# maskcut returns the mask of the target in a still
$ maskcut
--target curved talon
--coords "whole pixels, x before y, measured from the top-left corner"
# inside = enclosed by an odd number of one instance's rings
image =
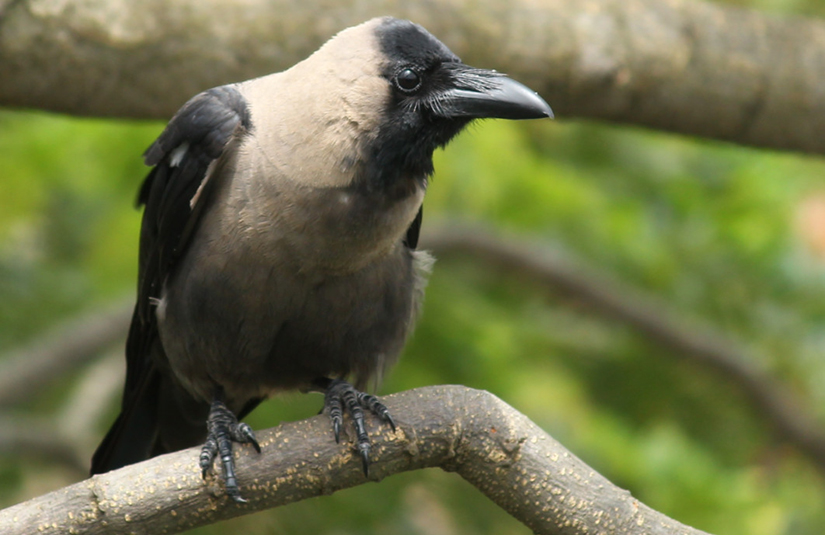
[[[248,503],[241,495],[235,472],[235,466],[232,442],[250,443],[259,454],[261,449],[252,429],[248,424],[238,422],[235,416],[219,398],[212,401],[207,422],[208,437],[201,450],[199,462],[204,479],[212,467],[215,458],[220,457],[226,494],[237,503]]]
[[[397,428],[396,424],[394,420],[388,411],[385,417],[385,420],[390,426],[393,432],[396,432]]]
[[[241,504],[245,504],[249,502],[241,496],[240,493],[236,492],[235,493],[231,493],[227,490],[228,495],[237,503]]]
[[[365,477],[369,477],[369,460],[370,444],[369,443],[365,444],[359,444],[359,448],[361,456],[362,462],[362,466]]]
[[[257,453],[261,453],[261,448],[251,427],[245,423],[237,423],[237,427],[229,429],[233,434],[233,438],[236,442],[243,443],[247,443],[251,444]]]
[[[324,407],[331,419],[336,442],[340,442],[340,430],[343,423],[343,416],[344,408],[351,417],[356,436],[356,447],[362,460],[363,469],[365,476],[369,477],[369,456],[371,448],[371,443],[365,425],[364,409],[368,410],[390,425],[392,429],[396,431],[396,425],[387,408],[374,396],[357,390],[350,384],[342,380],[337,379],[328,381],[326,388]]]
[[[386,406],[378,400],[376,396],[362,392],[358,393],[358,400],[361,405],[368,409],[390,425],[392,430],[396,432],[396,425]]]
[[[337,396],[337,391],[332,388],[331,384],[327,389],[325,396],[324,409],[327,410],[332,421],[334,434],[336,443],[340,443],[340,430],[343,423],[343,419],[341,397]]]
[[[207,475],[218,452],[218,448],[215,436],[209,435],[201,450],[199,458],[199,463],[202,473],[202,478],[206,479]]]
[[[341,423],[340,419],[335,418],[337,419],[333,419],[333,427],[334,435],[336,443],[340,443],[340,433]]]

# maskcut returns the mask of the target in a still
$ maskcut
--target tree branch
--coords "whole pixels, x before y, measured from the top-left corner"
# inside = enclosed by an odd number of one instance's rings
[[[656,343],[673,350],[660,354],[692,361],[725,377],[745,393],[757,412],[770,423],[779,439],[792,444],[811,459],[821,472],[825,475],[825,433],[817,420],[795,396],[758,367],[756,359],[750,357],[747,350],[723,335],[706,327],[688,324],[650,296],[619,285],[577,263],[562,258],[545,249],[528,244],[512,236],[503,239],[484,228],[452,225],[422,235],[422,247],[433,250],[437,255],[468,254],[521,279],[533,281],[552,290],[557,290],[589,304],[595,312],[630,325]]]
[[[29,415],[0,412],[0,452],[6,456],[27,457],[38,457],[53,463],[59,463],[73,471],[75,477],[83,477],[88,474],[90,454],[101,438],[97,433],[97,425],[103,412],[111,406],[110,400],[120,393],[123,384],[124,366],[122,350],[92,363],[74,387],[71,394],[61,406],[61,410],[48,418]]]
[[[79,448],[75,447],[75,443],[64,435],[52,419],[44,419],[26,416],[4,414],[0,413],[0,452],[4,455],[26,456],[44,458],[61,464],[72,470],[76,475],[83,474],[88,474],[88,459],[86,455],[81,453]]]
[[[587,466],[521,414],[491,394],[458,386],[420,388],[384,398],[399,424],[397,433],[371,420],[370,431],[374,439],[372,478],[378,480],[399,472],[435,466],[457,473],[538,534],[570,535],[606,532],[613,534],[702,534],[645,506]],[[263,451],[259,456],[247,447],[238,447],[238,476],[247,505],[238,506],[225,496],[217,476],[203,482],[198,469],[198,448],[166,455],[93,478],[0,511],[0,532],[9,535],[64,533],[85,534],[112,533],[176,533],[199,526],[351,487],[365,482],[358,457],[350,443],[335,444],[326,414],[306,420],[287,424],[259,433]]]
[[[78,449],[84,451],[87,457],[99,442],[101,438],[98,434],[100,421],[103,414],[118,403],[122,395],[125,372],[125,362],[122,346],[117,351],[97,360],[85,370],[83,375],[73,386],[70,394],[61,405],[60,411],[54,416],[55,424],[61,434],[78,445]],[[88,457],[84,458],[84,472],[88,472]]]
[[[132,311],[133,300],[114,303],[102,309],[73,318],[54,328],[48,333],[38,338],[35,344],[15,351],[5,356],[0,361],[0,406],[11,405],[22,399],[31,399],[34,392],[46,386],[69,371],[89,361],[102,351],[125,339]]]
[[[83,115],[168,119],[187,98],[206,88],[282,70],[307,56],[336,31],[374,16],[390,14],[418,21],[439,37],[468,62],[505,71],[542,92],[560,116],[591,118],[642,125],[665,130],[732,141],[757,146],[825,154],[825,93],[821,81],[825,76],[825,22],[778,16],[695,0],[596,0],[583,3],[577,0],[449,1],[344,0],[323,5],[292,0],[192,0],[140,2],[117,0],[43,2],[36,0],[19,0],[0,6],[0,105],[37,108]]]

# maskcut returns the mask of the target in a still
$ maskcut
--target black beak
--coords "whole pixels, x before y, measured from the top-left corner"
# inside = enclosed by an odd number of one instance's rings
[[[439,115],[456,118],[461,117],[477,119],[484,118],[523,119],[553,118],[554,114],[549,105],[534,91],[522,84],[497,72],[473,68],[461,64],[461,68],[455,70],[453,78],[453,87],[441,91],[439,95]]]

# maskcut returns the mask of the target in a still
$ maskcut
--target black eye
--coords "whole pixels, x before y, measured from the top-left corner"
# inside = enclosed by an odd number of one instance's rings
[[[398,73],[395,78],[395,84],[402,92],[409,93],[415,92],[421,85],[421,78],[414,70],[407,68]]]

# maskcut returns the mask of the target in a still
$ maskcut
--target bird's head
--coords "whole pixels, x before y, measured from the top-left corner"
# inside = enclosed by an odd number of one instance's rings
[[[477,68],[466,65],[442,43],[422,27],[409,21],[386,17],[366,23],[374,32],[381,62],[380,75],[386,82],[386,90],[389,94],[382,112],[380,131],[372,148],[379,169],[400,169],[415,175],[427,176],[432,173],[432,154],[435,149],[446,144],[468,124],[475,119],[492,118],[515,119],[552,118],[553,113],[550,107],[538,94],[522,84],[496,71]]]

